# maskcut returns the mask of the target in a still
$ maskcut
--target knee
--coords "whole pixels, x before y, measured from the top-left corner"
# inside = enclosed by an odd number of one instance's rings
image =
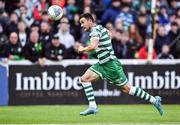
[[[121,90],[125,93],[129,93],[130,89],[131,86],[127,85],[126,85],[122,87],[121,86]]]
[[[129,90],[125,88],[121,89],[124,93],[129,93]]]
[[[85,77],[80,77],[80,83],[88,82],[88,79],[84,78]]]

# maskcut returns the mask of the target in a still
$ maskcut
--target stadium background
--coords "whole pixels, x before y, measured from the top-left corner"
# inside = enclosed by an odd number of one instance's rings
[[[4,124],[11,123],[42,123],[83,124],[84,122],[98,124],[130,124],[134,123],[139,124],[180,124],[179,114],[180,92],[180,38],[179,34],[180,20],[180,2],[177,0],[157,0],[155,12],[152,13],[150,0],[62,0],[4,0],[0,0],[0,103],[2,112],[0,114],[0,123]],[[77,116],[79,112],[84,106],[76,104],[88,104],[84,93],[78,81],[78,77],[92,64],[97,62],[94,52],[78,54],[77,49],[79,45],[89,45],[88,34],[81,30],[78,20],[80,13],[88,12],[92,13],[97,23],[106,27],[112,32],[112,41],[115,54],[121,61],[128,77],[133,85],[139,86],[154,95],[159,95],[163,97],[163,101],[167,114],[164,118],[154,117],[155,113],[149,105],[109,105],[112,104],[141,104],[148,103],[138,99],[121,93],[119,89],[109,84],[105,81],[98,81],[92,85],[95,90],[95,94],[98,104],[109,104],[100,106],[101,111],[98,118],[91,117],[83,119]],[[65,17],[59,21],[53,21],[48,18],[47,9],[51,4],[57,4],[64,8],[64,13]],[[60,53],[51,53],[49,46],[53,45],[52,39],[59,37]],[[29,43],[34,42],[33,37],[40,48],[35,55],[28,52]],[[51,115],[48,120],[43,116],[43,112]],[[29,106],[27,107],[22,105],[49,105],[47,106]],[[126,112],[126,117],[119,116]],[[129,117],[135,114],[136,111],[137,115],[133,118]],[[136,110],[138,108],[142,109],[142,113]],[[109,117],[114,114],[120,117]],[[9,105],[21,105],[19,107]],[[56,116],[64,116],[62,119]],[[168,104],[178,104],[176,105],[166,105]],[[19,116],[14,115],[19,112]],[[154,118],[151,122],[149,118]],[[35,36],[30,34],[36,33]],[[33,112],[37,112],[36,116]],[[26,117],[28,113],[30,117]],[[141,115],[145,117],[137,117]],[[14,41],[13,37],[16,37]]]

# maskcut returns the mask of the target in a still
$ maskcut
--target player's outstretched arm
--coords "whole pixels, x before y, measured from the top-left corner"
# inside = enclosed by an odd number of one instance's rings
[[[79,46],[78,51],[81,52],[86,52],[94,50],[98,47],[99,42],[99,38],[91,38],[91,40],[89,41],[91,41],[89,45],[85,47],[81,46]]]

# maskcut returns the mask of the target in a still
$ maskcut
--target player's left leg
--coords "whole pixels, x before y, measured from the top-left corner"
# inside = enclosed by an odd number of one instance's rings
[[[159,111],[160,115],[163,115],[163,110],[161,104],[161,97],[157,96],[155,96],[155,97],[146,92],[142,89],[138,87],[133,86],[129,84],[126,84],[122,86],[121,89],[122,91],[130,95],[136,96],[141,98],[142,99],[143,99],[150,102],[151,103],[155,106],[158,111]]]

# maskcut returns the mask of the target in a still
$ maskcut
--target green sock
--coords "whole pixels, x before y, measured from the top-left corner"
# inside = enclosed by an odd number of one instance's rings
[[[135,96],[140,97],[140,98],[150,102],[150,103],[154,104],[156,100],[155,97],[144,91],[143,89],[136,87],[133,86],[133,88],[132,86],[129,92],[129,94]]]
[[[86,96],[89,102],[89,106],[92,107],[96,108],[97,106],[95,100],[93,89],[92,84],[89,82],[85,83],[82,83],[82,85],[84,89]]]

